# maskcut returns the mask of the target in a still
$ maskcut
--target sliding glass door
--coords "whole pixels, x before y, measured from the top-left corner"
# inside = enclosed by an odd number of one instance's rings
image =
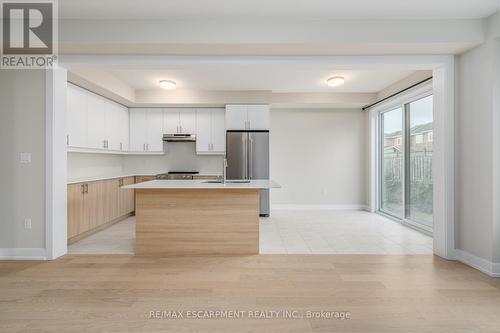
[[[432,165],[433,143],[433,96],[429,95],[402,103],[399,107],[391,108],[380,113],[379,121],[380,139],[379,210],[406,223],[427,231],[432,232],[433,222],[433,186]]]
[[[406,218],[417,226],[432,229],[433,223],[433,187],[432,166],[433,144],[433,97],[429,96],[415,101],[411,102],[406,105],[407,123],[407,152],[406,185],[407,207]]]
[[[393,110],[388,111],[381,114],[381,125],[383,136],[382,140],[383,144],[381,151],[382,156],[381,161],[381,198],[380,207],[381,211],[396,217],[401,217],[404,211],[403,200],[403,130],[403,108],[398,108]]]

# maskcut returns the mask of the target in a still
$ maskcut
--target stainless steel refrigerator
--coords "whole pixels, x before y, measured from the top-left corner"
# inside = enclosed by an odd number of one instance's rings
[[[269,179],[269,131],[265,130],[246,131],[242,130],[228,130],[226,136],[227,179]],[[260,216],[269,216],[270,211],[269,194],[269,189],[260,190]]]

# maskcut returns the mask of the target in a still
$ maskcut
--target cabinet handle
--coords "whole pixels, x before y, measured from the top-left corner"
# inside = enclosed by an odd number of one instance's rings
[[[123,144],[124,143],[120,142],[120,150],[123,150]]]
[[[146,145],[144,142],[143,147],[143,151],[147,150],[146,149]]]
[[[66,139],[67,143],[66,141],[67,145],[69,145],[69,135],[67,135],[67,141]]]
[[[81,184],[81,194],[84,194],[85,192],[84,188],[84,184]]]
[[[84,193],[88,194],[88,184],[84,184],[84,192],[82,193],[86,194]]]

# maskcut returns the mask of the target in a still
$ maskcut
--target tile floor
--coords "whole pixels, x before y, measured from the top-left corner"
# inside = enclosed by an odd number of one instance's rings
[[[432,254],[432,238],[377,214],[359,211],[285,211],[272,211],[272,217],[260,219],[260,254],[266,254]],[[135,217],[131,217],[104,230],[69,246],[68,254],[133,254],[133,248],[135,229]]]

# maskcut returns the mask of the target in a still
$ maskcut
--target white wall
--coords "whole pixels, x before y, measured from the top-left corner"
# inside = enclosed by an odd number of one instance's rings
[[[499,110],[497,104],[500,93],[499,88],[500,77],[495,72],[500,64],[499,40],[491,40],[480,46],[458,57],[458,67],[459,71],[456,124],[455,161],[456,172],[455,181],[456,195],[455,199],[456,215],[456,244],[458,249],[462,250],[491,262],[500,262],[498,229],[499,209],[498,194],[499,184],[494,181],[500,174],[494,163],[499,153],[499,144],[495,142],[495,138],[499,139],[500,123],[497,118]]]
[[[45,72],[41,70],[0,70],[0,150],[1,154],[0,167],[0,257],[4,248],[41,249],[45,247]],[[32,154],[32,164],[20,164],[20,152],[28,152]],[[32,229],[24,229],[24,218],[32,218]]]
[[[418,70],[411,75],[403,79],[396,82],[377,93],[377,102],[385,98],[411,86],[431,77],[432,77],[432,70]]]
[[[123,166],[123,157],[120,155],[98,154],[76,153],[68,153],[67,160],[67,164],[68,168],[67,173],[68,179],[88,178],[99,177],[114,177],[124,175]]]
[[[367,131],[366,116],[364,112],[358,109],[348,109],[340,110],[336,109],[324,110],[305,109],[299,110],[277,110],[273,109],[271,113],[271,177],[282,185],[281,189],[271,191],[271,201],[272,205],[281,204],[299,204],[350,205],[362,206],[366,205],[366,141]]]

